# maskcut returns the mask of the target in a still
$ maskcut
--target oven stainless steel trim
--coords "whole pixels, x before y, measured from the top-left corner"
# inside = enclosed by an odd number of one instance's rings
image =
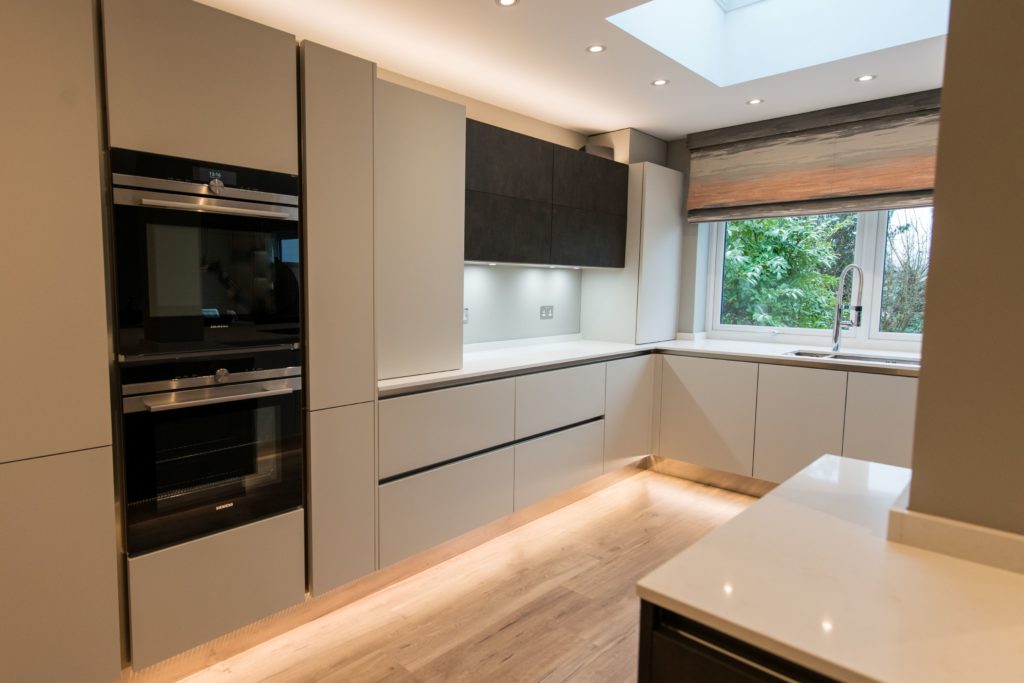
[[[117,173],[112,173],[112,180],[114,185],[135,188],[147,189],[205,196],[298,206],[300,197],[293,195],[287,195],[239,188],[225,187],[218,192],[213,192],[208,184],[148,177]]]
[[[145,394],[168,392],[210,386],[222,386],[240,383],[301,376],[302,366],[293,366],[264,370],[230,373],[224,381],[217,381],[216,375],[208,375],[130,384],[122,386],[122,395],[126,397]]]
[[[154,192],[124,188],[114,188],[114,205],[140,206],[199,212],[206,212],[297,221],[299,216],[299,208],[270,204],[262,204],[210,197],[202,197]]]
[[[302,388],[302,380],[298,377],[204,388],[127,397],[123,399],[123,413],[156,412],[207,405],[275,396],[293,393]]]
[[[286,350],[298,350],[302,346],[296,342],[282,344],[250,346],[241,346],[227,349],[148,353],[131,355],[119,354],[117,358],[119,362],[126,365],[136,363],[147,363],[164,359],[169,360],[228,356],[249,353]]]

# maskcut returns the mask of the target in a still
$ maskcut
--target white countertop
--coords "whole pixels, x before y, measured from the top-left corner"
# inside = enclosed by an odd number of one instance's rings
[[[725,524],[638,582],[638,594],[646,600],[838,680],[904,682],[1024,681],[1024,575],[886,541],[887,513],[909,482],[910,470],[835,456],[824,456]]]
[[[547,343],[515,343],[505,346],[465,351],[461,369],[378,381],[378,391],[383,395],[470,382],[494,376],[526,372],[552,366],[593,361],[647,351],[651,351],[765,362],[785,362],[789,364],[866,371],[881,371],[891,374],[916,375],[916,369],[896,368],[888,364],[834,361],[825,359],[803,360],[784,355],[799,348],[814,348],[780,344],[722,340],[674,341],[643,345],[597,341],[576,340]],[[847,349],[852,352],[874,353],[878,355],[915,358],[914,354],[895,352],[862,351]]]

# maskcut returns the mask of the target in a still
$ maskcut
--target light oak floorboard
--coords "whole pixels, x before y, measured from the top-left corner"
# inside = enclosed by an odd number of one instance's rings
[[[753,498],[647,471],[631,477],[393,585],[216,664],[185,679],[188,683],[257,682],[261,683],[391,681],[627,681],[636,680],[639,603],[634,591],[636,580],[748,506]]]

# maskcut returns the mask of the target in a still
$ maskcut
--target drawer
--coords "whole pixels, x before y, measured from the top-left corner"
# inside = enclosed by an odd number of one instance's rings
[[[390,477],[514,441],[515,404],[515,379],[500,380],[382,400],[379,404],[379,479]]]
[[[148,666],[303,601],[305,596],[305,559],[303,510],[297,510],[131,559],[128,564],[132,666],[137,669]]]
[[[603,362],[517,377],[515,391],[515,438],[520,439],[604,415],[605,407],[605,380],[606,366]]]
[[[379,543],[381,568],[507,515],[513,511],[513,494],[514,454],[512,448],[504,448],[382,485],[379,489]]]
[[[515,509],[518,510],[565,491],[602,475],[603,471],[604,419],[593,422],[518,444],[515,448]]]

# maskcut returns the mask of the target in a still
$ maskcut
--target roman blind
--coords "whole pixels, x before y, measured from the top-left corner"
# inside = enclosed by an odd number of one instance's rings
[[[939,121],[938,90],[912,95],[692,135],[688,139],[691,156],[688,210],[690,223],[747,218],[918,206],[932,202]]]

